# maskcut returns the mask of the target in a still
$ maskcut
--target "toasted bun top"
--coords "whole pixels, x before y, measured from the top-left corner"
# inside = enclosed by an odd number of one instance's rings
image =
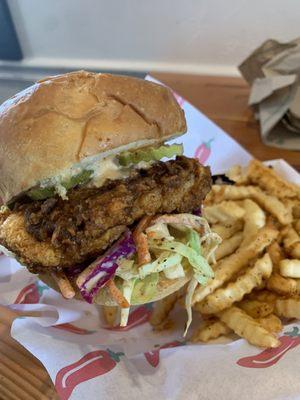
[[[136,148],[151,144],[159,143],[186,131],[186,124],[183,112],[169,89],[160,85],[132,77],[92,73],[81,71],[44,79],[8,100],[0,106],[0,164],[1,168],[0,195],[4,203],[48,177],[54,177],[89,158],[99,154],[108,155],[112,152],[132,147]]]

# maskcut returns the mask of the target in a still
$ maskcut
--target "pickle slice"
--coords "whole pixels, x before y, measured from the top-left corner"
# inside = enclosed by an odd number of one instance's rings
[[[90,179],[93,172],[93,171],[88,170],[84,170],[79,174],[72,177],[68,180],[61,182],[61,186],[62,186],[67,190],[68,190],[80,184],[82,184],[87,183]],[[27,192],[27,196],[31,198],[33,200],[43,200],[47,198],[49,198],[55,195],[56,191],[54,186],[49,186],[51,187],[36,187],[31,189]]]
[[[151,147],[144,149],[133,151],[126,151],[121,153],[118,157],[119,162],[121,166],[127,166],[131,164],[137,164],[142,161],[147,161],[145,162],[153,161],[157,161],[165,157],[170,158],[176,155],[183,155],[183,144],[174,144],[172,145],[163,145],[159,147],[155,148],[156,147]]]

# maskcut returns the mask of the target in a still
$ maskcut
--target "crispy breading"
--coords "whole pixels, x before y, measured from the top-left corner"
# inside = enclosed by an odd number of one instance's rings
[[[178,156],[177,159],[166,162],[157,162],[147,170],[139,170],[134,177],[122,180],[111,181],[101,188],[90,188],[84,187],[73,189],[68,193],[69,199],[54,198],[17,205],[14,210],[0,227],[0,243],[17,254],[18,258],[33,271],[42,271],[46,268],[68,267],[91,260],[97,256],[123,233],[126,227],[136,222],[146,215],[153,215],[165,213],[191,212],[200,206],[203,199],[211,187],[211,180],[209,168],[203,166],[196,160]]]

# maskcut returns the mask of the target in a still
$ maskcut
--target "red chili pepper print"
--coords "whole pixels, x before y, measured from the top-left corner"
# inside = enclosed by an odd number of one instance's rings
[[[196,158],[200,163],[204,164],[208,159],[211,153],[211,143],[213,142],[214,138],[211,138],[209,141],[205,142],[204,142],[197,147],[195,152],[194,154],[194,158]]]
[[[55,387],[61,399],[62,400],[68,400],[76,386],[83,382],[104,374],[112,370],[120,360],[120,357],[124,355],[124,353],[115,353],[108,348],[106,351],[102,350],[93,351],[88,353],[79,360],[63,368],[57,373],[55,381]]]
[[[40,298],[42,295],[43,291],[49,289],[47,286],[43,286],[38,283],[40,282],[36,282],[28,285],[21,290],[13,304],[34,304],[39,302]]]
[[[254,356],[244,357],[238,360],[237,364],[243,367],[252,368],[266,368],[272,366],[278,362],[288,351],[294,348],[300,344],[300,333],[298,327],[293,327],[293,330],[290,332],[286,332],[285,335],[279,338],[281,344],[278,348],[267,349]]]
[[[72,324],[68,323],[63,323],[65,324],[54,325],[53,328],[66,331],[72,333],[80,335],[85,335],[94,333],[96,331],[92,331],[84,329],[77,327]]]
[[[114,331],[127,331],[133,328],[141,325],[149,321],[152,311],[152,306],[151,304],[147,304],[137,308],[130,313],[127,324],[125,327],[115,326],[117,327],[107,327],[106,329]]]
[[[158,366],[160,359],[160,350],[163,349],[175,347],[184,345],[184,342],[174,341],[169,343],[168,343],[158,348],[148,352],[144,353],[144,355],[146,359],[151,366],[155,368]]]

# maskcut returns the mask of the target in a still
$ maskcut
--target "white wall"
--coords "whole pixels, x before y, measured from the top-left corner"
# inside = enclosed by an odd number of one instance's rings
[[[25,65],[80,67],[145,70],[167,70],[174,71],[235,74],[237,65],[258,45],[266,39],[272,37],[284,41],[292,39],[300,34],[300,0],[295,0],[8,0],[9,4],[26,58]]]

